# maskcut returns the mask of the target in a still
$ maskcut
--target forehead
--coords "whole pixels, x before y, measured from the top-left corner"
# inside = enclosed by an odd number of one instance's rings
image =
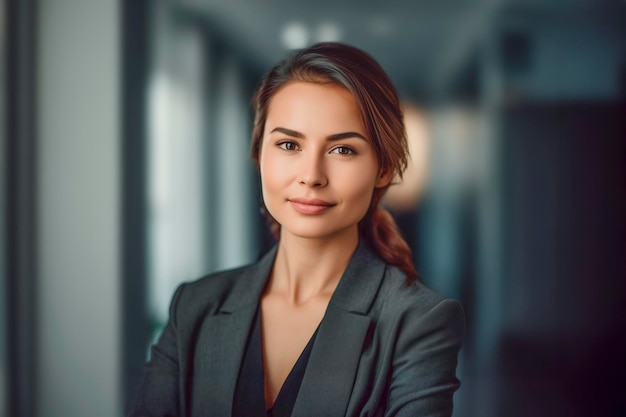
[[[357,103],[351,92],[342,86],[330,83],[321,84],[305,82],[290,82],[278,90],[270,100],[265,129],[266,133],[279,126],[313,134],[333,134],[345,131],[355,131],[365,135],[365,131]]]

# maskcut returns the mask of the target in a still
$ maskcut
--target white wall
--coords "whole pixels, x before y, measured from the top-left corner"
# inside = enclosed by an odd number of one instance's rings
[[[120,99],[119,40],[121,25],[118,1],[47,0],[39,2],[37,67],[38,195],[38,308],[38,416],[80,417],[89,416],[110,417],[122,415],[120,395],[120,257],[119,174],[120,170],[119,139]]]

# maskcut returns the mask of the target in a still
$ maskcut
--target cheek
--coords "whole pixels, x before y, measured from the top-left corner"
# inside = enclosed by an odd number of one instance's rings
[[[270,196],[267,195],[269,190],[273,188],[272,184],[273,182],[273,178],[271,170],[266,169],[262,167],[260,171],[261,187],[264,199],[266,199]]]
[[[276,165],[265,159],[260,159],[260,169],[261,187],[264,201],[268,201],[275,197],[276,193],[282,188],[280,170]]]
[[[356,210],[358,206],[359,213],[364,215],[367,210],[368,209],[372,199],[374,188],[374,180],[365,176],[353,175],[355,176],[347,177],[343,182],[345,193]]]

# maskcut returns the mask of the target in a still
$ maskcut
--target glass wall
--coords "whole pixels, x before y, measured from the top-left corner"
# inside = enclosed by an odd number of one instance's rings
[[[152,43],[147,96],[147,213],[148,313],[156,337],[167,319],[169,303],[175,288],[182,282],[196,279],[208,273],[249,263],[258,256],[258,241],[254,238],[257,228],[257,193],[253,166],[248,156],[250,121],[248,104],[250,76],[236,51],[219,42],[197,21],[180,14],[167,2],[155,2],[151,22]]]

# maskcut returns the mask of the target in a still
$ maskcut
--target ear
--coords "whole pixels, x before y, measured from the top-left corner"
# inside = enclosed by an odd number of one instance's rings
[[[388,186],[389,184],[392,180],[394,176],[394,174],[393,170],[387,169],[388,170],[383,170],[381,169],[376,180],[375,187],[376,188],[382,188]]]

